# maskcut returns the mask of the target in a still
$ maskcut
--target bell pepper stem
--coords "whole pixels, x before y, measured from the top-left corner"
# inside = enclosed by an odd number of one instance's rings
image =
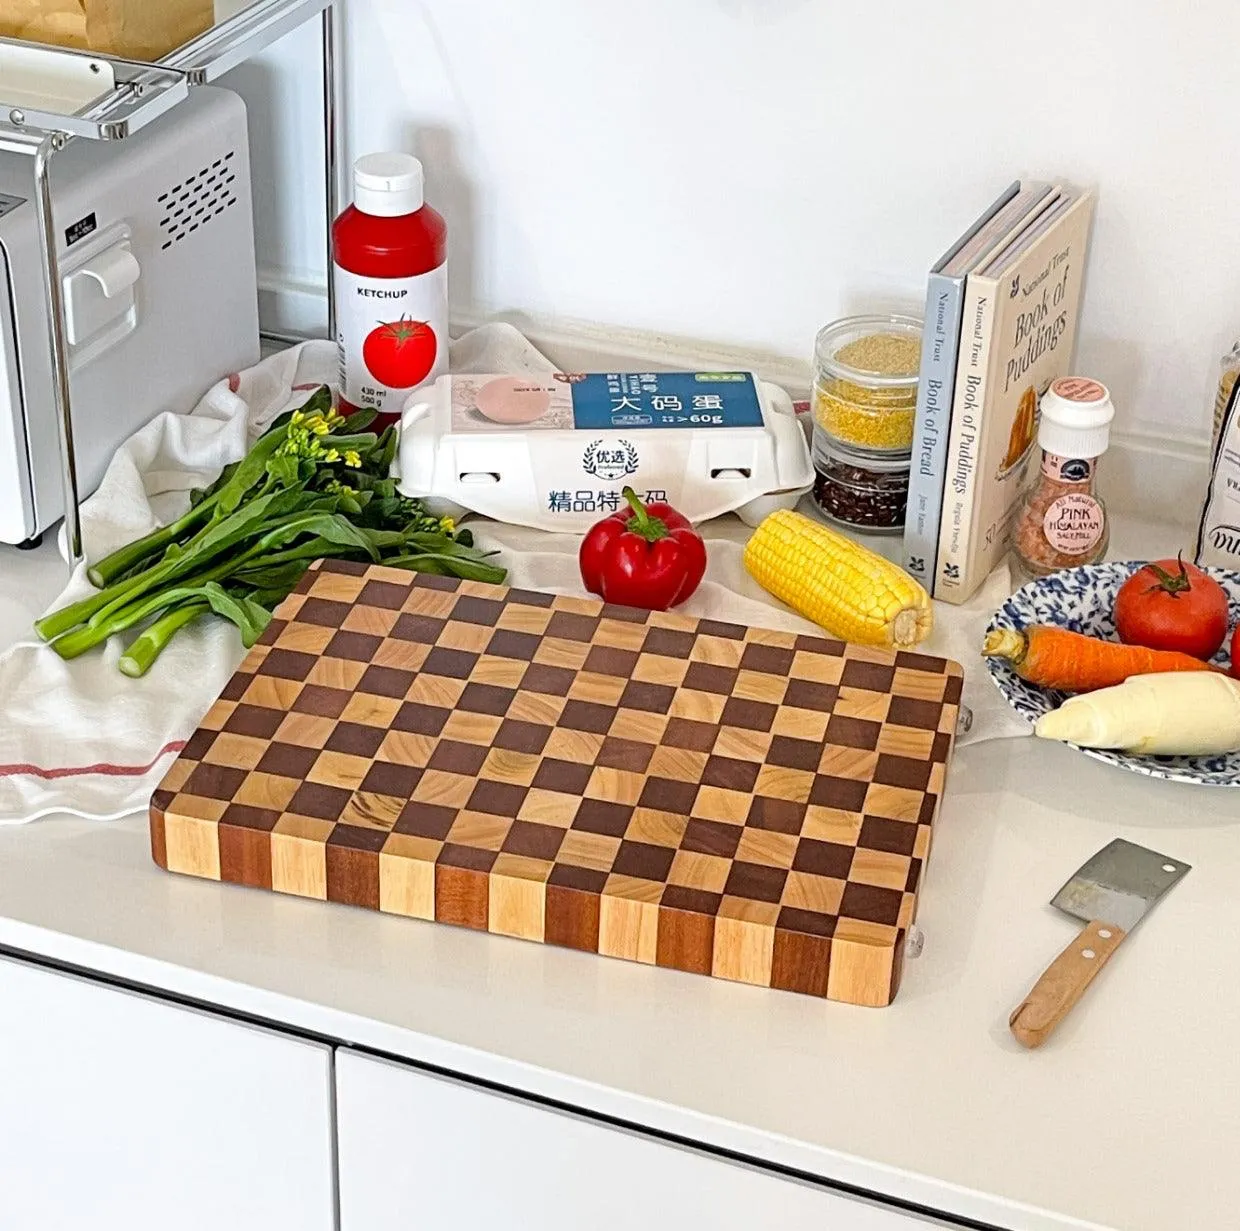
[[[646,507],[631,487],[627,486],[622,489],[622,496],[631,508],[633,515],[627,522],[626,529],[630,532],[635,533],[652,543],[669,536],[668,528],[662,519],[650,516]]]

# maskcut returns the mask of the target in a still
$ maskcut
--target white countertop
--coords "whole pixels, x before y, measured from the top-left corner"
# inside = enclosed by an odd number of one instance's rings
[[[169,875],[151,862],[145,817],[104,824],[53,818],[0,831],[0,945],[268,1018],[1017,1231],[1097,1225],[1127,1231],[1232,1228],[1239,1208],[1240,1049],[1230,1032],[1240,923],[1232,906],[1240,879],[1240,792],[1156,782],[1099,764],[1064,748],[1008,739],[965,747],[956,755],[918,918],[927,940],[890,1009],[855,1008],[354,909]],[[1191,863],[1194,869],[1126,944],[1044,1049],[1026,1053],[1007,1033],[1007,1014],[1074,931],[1047,900],[1081,861],[1119,834]],[[49,548],[27,557],[0,547],[0,645],[57,590],[62,574]],[[1115,535],[1119,550],[1145,556],[1167,547],[1169,537],[1129,523]]]

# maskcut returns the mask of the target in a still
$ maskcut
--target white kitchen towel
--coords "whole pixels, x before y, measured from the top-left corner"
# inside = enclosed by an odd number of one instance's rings
[[[120,639],[68,663],[32,636],[0,655],[0,822],[20,822],[59,812],[106,820],[144,809],[156,784],[243,656],[237,630],[222,621],[204,618],[177,635],[144,679],[132,680],[119,673]],[[88,559],[97,559],[178,514],[187,505],[189,489],[209,483],[224,465],[239,458],[266,423],[335,377],[335,347],[312,341],[276,355],[212,388],[191,414],[161,414],[118,450],[99,488],[83,507],[83,540]],[[705,526],[710,566],[701,590],[681,609],[684,613],[802,631],[814,628],[768,597],[746,574],[740,557],[747,530],[733,517]],[[987,617],[1009,591],[1002,569],[967,609],[937,608],[939,626],[926,648],[966,663],[965,701],[975,714],[969,741],[1028,732],[1028,727],[1008,711],[981,669],[975,652]],[[481,544],[501,548],[513,584],[580,594],[576,538],[481,522],[475,530]],[[554,367],[518,332],[507,325],[487,325],[454,342],[450,360],[454,371],[552,371]],[[83,568],[79,568],[51,610],[93,591]]]

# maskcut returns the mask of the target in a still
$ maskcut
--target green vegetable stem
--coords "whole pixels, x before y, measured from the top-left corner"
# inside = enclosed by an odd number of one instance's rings
[[[329,390],[323,386],[300,408],[275,419],[240,461],[226,466],[208,487],[190,492],[189,508],[178,519],[117,550],[87,569],[97,592],[39,620],[34,629],[64,658],[73,658],[124,632],[137,631],[118,662],[122,673],[135,678],[145,674],[177,633],[204,616],[217,615],[235,624],[247,649],[259,640],[276,606],[295,588],[314,559],[334,557],[496,583],[504,581],[507,571],[474,545],[471,533],[399,493],[390,472],[398,447],[397,431],[368,432],[375,414],[363,410],[344,418],[333,409]]]

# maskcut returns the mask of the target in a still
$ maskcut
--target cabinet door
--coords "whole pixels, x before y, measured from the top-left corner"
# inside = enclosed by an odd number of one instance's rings
[[[304,1231],[330,1231],[334,1226],[330,1049],[0,957],[0,1225],[7,1231],[266,1231],[286,1227]]]
[[[341,1231],[496,1231],[659,1231],[747,1231],[767,1227],[788,1231],[930,1231],[941,1224],[511,1098],[342,1051],[337,1056],[337,1102]]]

